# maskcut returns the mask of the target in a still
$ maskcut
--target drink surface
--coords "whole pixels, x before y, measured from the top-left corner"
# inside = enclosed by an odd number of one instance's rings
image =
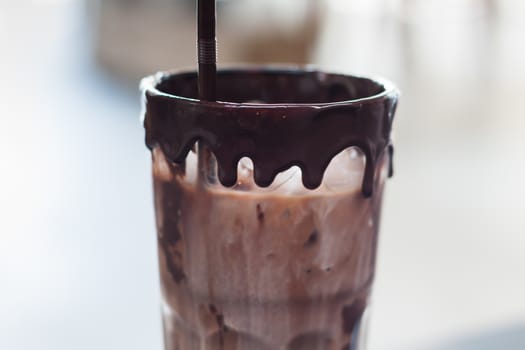
[[[336,157],[328,168],[322,186],[313,192],[301,186],[299,169],[292,169],[276,179],[277,185],[266,189],[256,187],[250,179],[250,171],[240,166],[238,186],[228,189],[219,184],[198,186],[190,155],[183,173],[180,166],[170,162],[158,147],[153,152],[153,168],[163,300],[163,317],[167,350],[259,350],[289,349],[294,350],[347,350],[358,337],[360,320],[367,307],[375,266],[375,255],[383,184],[386,177],[386,160],[380,169],[374,194],[366,199],[361,192],[364,163],[363,156],[354,150],[346,150]]]

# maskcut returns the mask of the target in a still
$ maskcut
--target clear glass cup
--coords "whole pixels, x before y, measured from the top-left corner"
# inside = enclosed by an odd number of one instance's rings
[[[303,169],[295,166],[281,172],[268,187],[259,187],[254,180],[254,162],[244,157],[237,164],[237,177],[233,186],[223,186],[218,175],[220,166],[211,151],[201,143],[181,161],[175,162],[173,148],[179,140],[168,140],[152,131],[171,107],[190,116],[199,108],[208,108],[210,113],[225,117],[246,109],[259,114],[278,114],[296,108],[298,119],[305,104],[323,107],[333,104],[355,106],[365,100],[373,112],[379,108],[393,118],[397,93],[390,85],[369,79],[304,70],[286,69],[272,71],[270,77],[260,78],[268,70],[250,68],[219,73],[219,99],[235,102],[230,104],[196,101],[196,73],[174,73],[147,78],[142,82],[145,93],[145,126],[148,131],[147,142],[152,151],[154,188],[163,307],[163,320],[166,350],[273,350],[280,349],[299,350],[364,349],[367,308],[373,283],[383,187],[389,171],[391,152],[380,152],[372,175],[374,192],[364,195],[367,154],[359,147],[346,147],[334,157],[324,172],[320,186],[310,190],[303,185]],[[155,105],[154,98],[161,98],[164,110]],[[328,80],[339,81],[336,85],[324,83]],[[301,83],[288,84],[295,79]]]

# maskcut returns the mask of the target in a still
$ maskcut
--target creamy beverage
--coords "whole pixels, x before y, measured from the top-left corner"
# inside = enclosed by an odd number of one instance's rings
[[[197,75],[190,72],[155,76],[144,81],[146,142],[152,151],[155,203],[162,288],[165,341],[167,350],[256,350],[260,349],[321,350],[362,349],[365,318],[373,281],[383,187],[392,170],[391,126],[398,94],[388,83],[362,78],[298,69],[248,69],[219,71],[217,78],[217,102],[197,101]],[[197,140],[209,149],[211,156],[205,166],[199,163],[195,148]]]

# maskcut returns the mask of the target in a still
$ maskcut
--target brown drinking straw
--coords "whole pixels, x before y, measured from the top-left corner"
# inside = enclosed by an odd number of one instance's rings
[[[198,88],[200,100],[207,101],[216,101],[216,95],[217,52],[216,35],[216,0],[197,0],[198,14]],[[207,181],[214,181],[214,176],[211,172],[215,169],[212,163],[211,153],[208,147],[201,142],[198,143],[198,157],[199,183],[203,184]]]
[[[207,101],[215,101],[216,97],[216,77],[217,67],[216,34],[216,0],[198,0],[198,49],[199,79],[198,83],[199,87],[199,99]]]

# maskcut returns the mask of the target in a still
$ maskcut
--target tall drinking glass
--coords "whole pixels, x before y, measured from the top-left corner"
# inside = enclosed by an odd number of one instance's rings
[[[319,350],[364,349],[367,308],[373,284],[382,196],[385,181],[391,171],[392,157],[391,130],[398,94],[392,85],[384,81],[298,68],[246,68],[219,71],[217,79],[218,103],[197,100],[197,73],[191,72],[158,74],[143,81],[146,142],[152,152],[156,219],[163,305],[162,311],[166,350]]]

